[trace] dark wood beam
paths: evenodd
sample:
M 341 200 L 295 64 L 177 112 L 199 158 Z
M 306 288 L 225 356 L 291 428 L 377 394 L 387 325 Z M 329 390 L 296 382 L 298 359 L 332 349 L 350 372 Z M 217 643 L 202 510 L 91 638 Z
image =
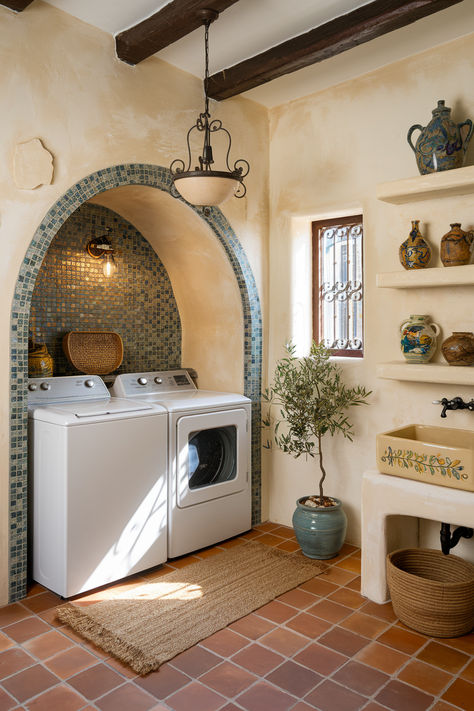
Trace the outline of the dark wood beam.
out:
M 331 57 L 397 29 L 458 3 L 463 0 L 412 0 L 403 2 L 398 0 L 376 0 L 299 36 L 289 40 L 260 54 L 221 71 L 209 77 L 208 93 L 211 98 L 220 100 L 234 96 L 284 75 Z
M 4 6 L 16 12 L 21 12 L 29 5 L 34 1 L 32 0 L 1 0 L 0 5 Z
M 116 50 L 118 58 L 125 62 L 134 65 L 138 63 L 200 27 L 203 23 L 199 12 L 206 9 L 211 9 L 221 13 L 239 0 L 173 0 L 158 12 L 134 26 L 116 35 Z

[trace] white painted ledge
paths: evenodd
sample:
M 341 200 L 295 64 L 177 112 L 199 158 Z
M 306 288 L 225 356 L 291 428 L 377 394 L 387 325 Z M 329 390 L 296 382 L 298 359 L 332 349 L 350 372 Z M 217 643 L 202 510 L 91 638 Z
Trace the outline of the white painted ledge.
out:
M 414 364 L 401 361 L 391 361 L 377 364 L 376 369 L 376 376 L 380 378 L 409 381 L 422 382 L 440 383 L 456 385 L 467 385 L 474 386 L 474 366 L 456 366 L 445 364 L 434 363 Z
M 474 165 L 425 175 L 421 175 L 411 178 L 383 183 L 377 186 L 376 195 L 379 200 L 394 204 L 402 204 L 410 202 L 455 195 L 466 195 L 474 193 Z
M 382 273 L 376 274 L 376 286 L 380 288 L 399 288 L 403 289 L 470 285 L 474 285 L 474 264 L 450 267 L 438 267 Z
M 395 549 L 388 545 L 390 517 L 396 515 L 408 516 L 474 528 L 474 493 L 405 479 L 380 473 L 375 470 L 369 470 L 363 474 L 362 489 L 362 543 L 361 594 L 377 603 L 384 603 L 390 598 L 386 580 L 386 555 Z M 407 546 L 418 547 L 418 537 L 414 536 Z

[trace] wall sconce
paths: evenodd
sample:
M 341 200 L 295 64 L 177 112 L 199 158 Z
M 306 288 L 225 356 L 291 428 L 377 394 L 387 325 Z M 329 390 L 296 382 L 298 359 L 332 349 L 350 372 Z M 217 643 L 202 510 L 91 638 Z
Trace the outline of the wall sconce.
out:
M 109 277 L 117 272 L 117 266 L 113 256 L 115 251 L 107 237 L 104 235 L 99 237 L 93 238 L 87 243 L 86 250 L 89 255 L 95 259 L 99 259 L 103 257 L 104 259 L 102 270 L 105 277 Z

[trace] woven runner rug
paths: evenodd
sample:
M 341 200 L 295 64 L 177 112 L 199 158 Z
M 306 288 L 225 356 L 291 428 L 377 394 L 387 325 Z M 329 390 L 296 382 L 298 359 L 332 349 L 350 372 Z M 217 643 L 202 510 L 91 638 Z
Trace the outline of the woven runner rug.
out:
M 68 603 L 56 609 L 58 618 L 84 637 L 128 665 L 137 673 L 142 675 L 158 668 L 162 663 L 291 589 L 319 574 L 326 568 L 325 564 L 304 557 L 301 552 L 289 553 L 258 543 L 246 542 L 209 558 L 123 591 L 118 590 L 117 597 L 80 607 L 80 603 Z

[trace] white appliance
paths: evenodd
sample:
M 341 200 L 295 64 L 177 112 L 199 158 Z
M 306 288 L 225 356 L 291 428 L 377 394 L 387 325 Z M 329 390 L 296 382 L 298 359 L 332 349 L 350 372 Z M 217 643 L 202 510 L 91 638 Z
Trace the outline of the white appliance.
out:
M 127 374 L 118 375 L 110 392 L 119 397 L 133 398 L 141 402 L 158 403 L 168 410 L 168 557 L 173 558 L 216 543 L 251 529 L 251 477 L 250 473 L 251 401 L 240 394 L 198 390 L 186 370 Z
M 30 506 L 32 539 L 33 579 L 64 597 L 70 597 L 164 562 L 167 558 L 167 506 L 167 413 L 155 404 L 112 398 L 103 380 L 96 375 L 35 378 L 28 381 Z

